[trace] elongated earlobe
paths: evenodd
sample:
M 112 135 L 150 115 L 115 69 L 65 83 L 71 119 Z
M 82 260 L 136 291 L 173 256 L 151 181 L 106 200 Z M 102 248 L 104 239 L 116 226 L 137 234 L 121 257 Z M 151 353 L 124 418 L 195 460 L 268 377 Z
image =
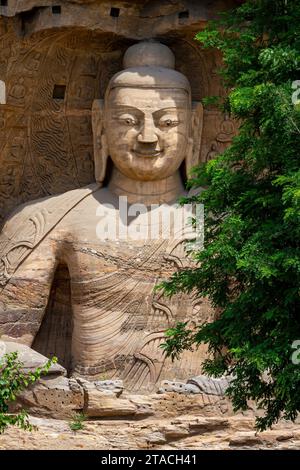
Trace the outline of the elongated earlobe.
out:
M 95 176 L 95 180 L 102 185 L 105 178 L 108 156 L 108 151 L 107 142 L 104 130 L 103 122 L 104 108 L 104 101 L 99 99 L 98 100 L 94 100 L 92 108 L 92 126 L 93 132 L 94 154 Z
M 188 179 L 192 168 L 198 165 L 200 161 L 201 145 L 202 140 L 203 120 L 203 106 L 201 102 L 192 102 L 192 116 L 191 135 L 189 138 L 187 153 L 186 162 L 186 175 Z

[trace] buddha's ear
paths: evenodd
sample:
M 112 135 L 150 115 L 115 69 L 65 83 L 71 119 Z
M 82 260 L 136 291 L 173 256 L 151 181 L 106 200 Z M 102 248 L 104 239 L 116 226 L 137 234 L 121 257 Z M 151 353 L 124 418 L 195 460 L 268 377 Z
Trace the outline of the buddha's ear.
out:
M 192 113 L 191 134 L 189 138 L 188 149 L 186 160 L 186 173 L 188 179 L 190 176 L 190 172 L 192 168 L 200 163 L 200 156 L 202 139 L 203 121 L 203 107 L 202 103 L 198 101 L 194 101 L 192 104 Z
M 97 99 L 93 101 L 92 110 L 92 125 L 93 133 L 94 155 L 95 177 L 96 181 L 101 184 L 103 183 L 105 177 L 108 157 L 108 151 L 106 139 L 104 129 L 104 100 Z

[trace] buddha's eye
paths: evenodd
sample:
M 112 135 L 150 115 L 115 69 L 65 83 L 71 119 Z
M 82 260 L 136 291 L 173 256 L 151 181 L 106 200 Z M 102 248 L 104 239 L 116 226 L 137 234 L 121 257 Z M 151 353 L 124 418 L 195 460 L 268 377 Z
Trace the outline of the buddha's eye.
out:
M 130 115 L 123 115 L 118 117 L 119 121 L 120 121 L 125 125 L 129 127 L 133 127 L 137 125 L 138 124 L 138 120 L 134 117 Z
M 159 126 L 163 128 L 169 128 L 177 126 L 179 123 L 179 121 L 175 118 L 168 117 L 164 117 L 159 120 Z
M 135 119 L 131 118 L 127 118 L 126 117 L 125 122 L 128 126 L 134 126 L 138 123 L 137 122 Z

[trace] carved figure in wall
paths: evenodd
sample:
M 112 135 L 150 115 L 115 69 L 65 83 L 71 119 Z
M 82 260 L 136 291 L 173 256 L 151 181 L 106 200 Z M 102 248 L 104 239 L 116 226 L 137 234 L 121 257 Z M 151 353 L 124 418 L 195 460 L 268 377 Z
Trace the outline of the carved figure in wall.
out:
M 233 121 L 226 115 L 220 126 L 220 131 L 218 135 L 217 134 L 217 139 L 219 142 L 223 142 L 227 143 L 231 142 L 233 137 L 235 134 L 235 126 Z
M 5 339 L 17 340 L 31 346 L 42 322 L 56 270 L 61 264 L 68 268 L 71 281 L 71 299 L 73 314 L 72 353 L 72 374 L 90 377 L 122 378 L 129 389 L 151 389 L 159 380 L 180 379 L 199 374 L 206 351 L 202 347 L 195 353 L 187 352 L 175 363 L 165 359 L 159 346 L 164 340 L 164 331 L 179 321 L 191 320 L 196 324 L 213 315 L 208 304 L 195 310 L 195 298 L 181 293 L 169 300 L 153 290 L 155 285 L 174 271 L 189 262 L 182 241 L 173 236 L 153 238 L 148 236 L 153 218 L 159 204 L 171 207 L 180 195 L 185 194 L 180 169 L 184 163 L 186 173 L 198 162 L 200 152 L 203 112 L 201 103 L 192 103 L 190 85 L 185 76 L 174 70 L 174 57 L 170 49 L 160 43 L 148 41 L 129 47 L 124 58 L 124 70 L 116 74 L 109 82 L 104 101 L 96 100 L 93 105 L 94 156 L 96 183 L 61 195 L 41 199 L 18 208 L 5 224 L 0 237 L 0 327 Z M 126 197 L 129 204 L 135 204 L 135 208 L 124 225 L 139 237 L 122 238 L 119 231 L 116 239 L 105 229 L 106 223 L 121 215 L 120 196 Z M 104 186 L 108 166 L 112 166 L 109 182 Z M 145 204 L 147 211 L 140 210 L 138 204 Z
M 207 162 L 214 159 L 218 156 L 219 152 L 218 153 L 218 148 L 217 141 L 216 143 L 215 141 L 211 143 L 210 149 L 208 153 L 207 152 L 206 161 Z
M 20 78 L 16 84 L 14 84 L 11 90 L 9 95 L 12 99 L 14 104 L 17 105 L 22 105 L 23 102 L 26 94 L 26 89 L 24 85 L 24 79 L 22 78 Z
M 215 123 L 216 131 L 216 135 L 212 141 L 210 141 L 206 155 L 204 153 L 205 161 L 207 162 L 216 158 L 220 154 L 222 154 L 231 143 L 234 136 L 237 135 L 237 131 L 238 125 L 237 121 L 233 121 L 226 113 L 225 116 L 221 116 L 217 115 L 217 118 Z

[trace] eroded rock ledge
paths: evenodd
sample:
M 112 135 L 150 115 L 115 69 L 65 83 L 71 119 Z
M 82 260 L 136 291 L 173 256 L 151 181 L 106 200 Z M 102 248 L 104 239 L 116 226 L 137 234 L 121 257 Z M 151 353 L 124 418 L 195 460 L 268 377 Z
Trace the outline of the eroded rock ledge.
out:
M 66 378 L 66 371 L 62 366 L 54 364 L 48 374 L 37 383 L 19 395 L 17 402 L 11 408 L 12 412 L 24 407 L 30 412 L 30 422 L 36 427 L 32 433 L 22 431 L 17 428 L 10 428 L 0 438 L 0 449 L 171 449 L 297 449 L 300 445 L 300 434 L 299 425 L 283 421 L 270 430 L 256 435 L 254 428 L 255 409 L 251 408 L 245 413 L 234 414 L 230 403 L 224 394 L 228 383 L 227 379 L 212 380 L 205 376 L 201 376 L 190 379 L 185 383 L 168 381 L 162 382 L 156 393 L 145 395 L 133 394 L 125 390 L 121 380 L 98 380 L 92 382 L 79 377 Z M 17 343 L 0 341 L 0 359 L 6 353 L 17 351 L 27 373 L 46 363 L 47 358 L 28 347 Z M 76 412 L 84 413 L 86 419 L 83 430 L 76 432 L 71 431 L 70 424 Z
M 103 0 L 67 0 L 54 2 L 50 0 L 8 0 L 6 5 L 0 7 L 0 16 L 9 17 L 15 17 L 19 23 L 20 33 L 25 35 L 49 29 L 61 29 L 69 27 L 78 27 L 100 32 L 108 32 L 134 39 L 138 39 L 163 35 L 175 30 L 180 31 L 201 24 L 215 17 L 216 13 L 234 5 L 234 0 L 218 0 L 214 2 L 206 0 L 201 1 L 189 0 L 143 0 L 129 1 L 121 0 L 114 2 L 110 2 Z
M 11 412 L 25 407 L 31 414 L 56 418 L 65 418 L 70 417 L 76 412 L 82 412 L 89 418 L 122 418 L 139 419 L 151 416 L 162 417 L 191 412 L 198 413 L 200 409 L 202 416 L 232 414 L 231 406 L 224 394 L 229 381 L 225 379 L 211 379 L 205 376 L 195 377 L 184 382 L 163 381 L 157 388 L 157 393 L 145 394 L 134 394 L 124 389 L 122 380 L 103 380 L 89 381 L 80 377 L 67 378 L 67 372 L 60 364 L 54 364 L 50 369 L 47 375 L 42 377 L 38 382 L 19 394 L 17 401 L 11 407 Z M 13 342 L 0 341 L 0 359 L 4 354 L 16 351 L 26 373 L 47 363 L 47 358 L 25 345 Z

